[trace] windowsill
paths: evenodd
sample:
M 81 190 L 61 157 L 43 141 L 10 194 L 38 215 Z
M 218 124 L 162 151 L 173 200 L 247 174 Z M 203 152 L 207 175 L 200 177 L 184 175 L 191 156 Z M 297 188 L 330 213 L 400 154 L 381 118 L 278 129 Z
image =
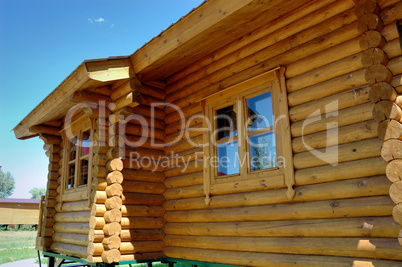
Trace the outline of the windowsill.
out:
M 84 200 L 88 199 L 88 185 L 83 185 L 73 189 L 65 189 L 65 190 L 62 196 L 62 201 L 65 202 L 71 202 L 75 201 Z

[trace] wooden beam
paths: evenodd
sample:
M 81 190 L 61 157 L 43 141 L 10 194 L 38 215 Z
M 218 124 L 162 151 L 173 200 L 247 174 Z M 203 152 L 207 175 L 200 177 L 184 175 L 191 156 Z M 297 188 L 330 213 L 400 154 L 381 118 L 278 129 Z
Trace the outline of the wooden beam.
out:
M 57 127 L 49 126 L 41 124 L 42 125 L 36 125 L 29 128 L 29 131 L 33 133 L 40 134 L 46 134 L 56 136 L 60 136 L 60 131 L 61 129 Z
M 99 104 L 101 100 L 105 102 L 105 105 L 108 105 L 111 101 L 110 97 L 103 95 L 84 90 L 82 91 L 78 91 L 74 93 L 69 97 L 69 101 L 70 101 L 74 103 L 78 103 L 89 102 Z

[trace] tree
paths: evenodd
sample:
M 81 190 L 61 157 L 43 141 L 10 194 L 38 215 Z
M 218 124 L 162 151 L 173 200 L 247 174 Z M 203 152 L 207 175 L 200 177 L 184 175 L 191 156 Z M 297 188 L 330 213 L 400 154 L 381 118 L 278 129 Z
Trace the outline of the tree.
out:
M 8 172 L 6 173 L 0 170 L 0 198 L 6 198 L 12 195 L 13 191 L 15 188 L 15 182 L 14 178 L 10 172 Z
M 39 188 L 35 187 L 33 188 L 28 192 L 32 195 L 31 199 L 41 199 L 41 196 L 44 196 L 46 192 L 46 189 L 44 188 Z

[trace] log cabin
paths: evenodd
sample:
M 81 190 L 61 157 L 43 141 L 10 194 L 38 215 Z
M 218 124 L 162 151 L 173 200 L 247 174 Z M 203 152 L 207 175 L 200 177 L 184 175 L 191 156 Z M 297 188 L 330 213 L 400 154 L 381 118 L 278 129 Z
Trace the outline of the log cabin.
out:
M 402 70 L 401 37 L 402 0 L 208 0 L 129 56 L 84 61 L 52 92 L 13 129 L 18 139 L 41 137 L 49 160 L 47 192 L 43 203 L 36 249 L 57 255 L 79 257 L 87 262 L 108 265 L 158 260 L 170 263 L 179 262 L 201 266 L 208 264 L 246 266 L 399 266 L 402 262 Z
M 39 206 L 40 200 L 36 199 L 30 199 L 8 198 L 0 198 L 0 225 L 34 225 L 38 224 L 39 212 Z

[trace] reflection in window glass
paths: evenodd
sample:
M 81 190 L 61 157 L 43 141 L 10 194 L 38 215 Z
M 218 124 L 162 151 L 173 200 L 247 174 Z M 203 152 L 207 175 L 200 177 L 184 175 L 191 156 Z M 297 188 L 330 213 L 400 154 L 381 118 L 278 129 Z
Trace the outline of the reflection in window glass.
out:
M 88 155 L 89 154 L 90 146 L 90 131 L 87 131 L 82 134 L 81 155 L 82 156 Z
M 239 172 L 238 146 L 238 141 L 236 140 L 234 141 L 222 143 L 217 145 L 218 168 L 218 176 L 222 176 L 234 174 L 238 174 Z
M 75 137 L 71 139 L 69 143 L 70 146 L 69 151 L 69 161 L 75 160 L 77 152 L 77 138 Z
M 75 170 L 75 164 L 69 164 L 68 169 L 68 175 L 67 180 L 66 189 L 69 189 L 74 188 L 74 184 Z
M 83 159 L 80 164 L 81 170 L 80 172 L 79 183 L 78 185 L 86 185 L 88 182 L 88 170 L 89 164 L 88 159 Z
M 251 171 L 263 170 L 266 169 L 278 167 L 277 166 L 276 148 L 275 141 L 275 135 L 273 131 L 253 135 L 249 137 L 250 145 L 250 161 Z
M 228 137 L 235 136 L 237 135 L 237 129 L 236 114 L 234 110 L 234 106 L 232 105 L 227 107 L 220 109 L 216 111 L 217 127 L 217 140 L 221 140 Z
M 248 118 L 247 122 L 249 126 L 249 131 L 253 131 L 264 128 L 269 127 L 274 125 L 273 120 L 273 110 L 272 105 L 271 92 L 267 92 L 257 96 L 247 99 L 247 106 Z

